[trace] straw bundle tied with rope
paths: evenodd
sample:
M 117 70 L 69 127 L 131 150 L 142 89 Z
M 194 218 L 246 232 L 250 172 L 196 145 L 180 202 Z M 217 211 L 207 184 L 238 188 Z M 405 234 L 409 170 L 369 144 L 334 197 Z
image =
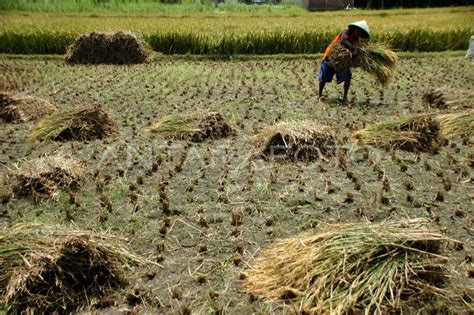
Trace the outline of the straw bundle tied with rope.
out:
M 150 131 L 153 132 L 159 133 L 168 138 L 175 138 L 183 140 L 188 140 L 194 142 L 202 142 L 209 139 L 214 140 L 231 136 L 235 134 L 235 130 L 224 116 L 217 112 L 199 112 L 195 113 L 175 114 L 162 117 L 158 122 L 151 126 Z
M 25 122 L 38 119 L 53 112 L 58 111 L 52 104 L 45 100 L 30 96 L 12 93 L 0 92 L 0 117 L 6 122 L 11 122 L 15 123 L 20 122 Z
M 104 109 L 99 105 L 87 105 L 78 107 L 62 112 L 58 112 L 44 118 L 37 123 L 34 127 L 28 138 L 29 141 L 38 141 L 55 140 L 59 141 L 76 140 L 88 140 L 101 139 L 118 134 L 118 127 L 116 123 Z
M 264 129 L 250 140 L 259 157 L 268 158 L 274 158 L 278 160 L 304 161 L 308 161 L 330 157 L 335 155 L 339 141 L 336 131 L 329 127 L 321 125 L 314 121 L 284 121 L 268 127 Z
M 272 300 L 287 300 L 300 312 L 308 312 L 312 314 L 345 314 L 363 310 L 365 314 L 382 313 L 399 308 L 405 297 L 417 294 L 441 294 L 445 292 L 439 286 L 449 280 L 450 274 L 445 265 L 447 258 L 441 255 L 442 248 L 449 240 L 439 232 L 427 227 L 428 222 L 422 218 L 399 222 L 340 224 L 330 225 L 317 233 L 300 235 L 273 243 L 270 247 L 261 253 L 252 267 L 247 270 L 244 285 L 248 292 L 258 294 Z
M 25 224 L 0 229 L 0 303 L 8 313 L 69 313 L 90 303 L 92 298 L 103 296 L 112 289 L 123 287 L 126 283 L 125 270 L 129 269 L 138 264 L 150 264 L 159 265 L 129 251 L 125 243 L 125 239 L 116 236 L 72 229 L 68 229 L 61 226 L 52 226 L 41 224 Z
M 389 49 L 388 49 L 386 45 L 379 43 L 370 43 L 364 46 L 358 48 L 357 58 L 353 59 L 351 52 L 340 43 L 336 43 L 332 47 L 328 56 L 329 61 L 338 72 L 346 71 L 351 68 L 359 67 L 373 76 L 377 82 L 384 86 L 387 85 L 394 74 L 396 64 L 399 58 L 396 53 Z

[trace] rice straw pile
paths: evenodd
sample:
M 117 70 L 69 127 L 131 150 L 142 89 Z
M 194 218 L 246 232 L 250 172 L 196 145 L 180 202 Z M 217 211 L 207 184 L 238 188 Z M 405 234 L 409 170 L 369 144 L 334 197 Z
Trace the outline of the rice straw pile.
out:
M 336 152 L 339 141 L 336 130 L 326 126 L 323 126 L 314 121 L 284 121 L 266 128 L 251 140 L 253 146 L 259 156 L 265 158 L 273 158 L 281 160 L 302 161 L 309 161 L 334 156 Z
M 348 70 L 354 66 L 354 61 L 352 57 L 352 53 L 340 43 L 334 43 L 332 47 L 328 56 L 328 58 L 331 64 L 336 70 L 338 72 L 343 72 Z
M 13 192 L 18 198 L 30 196 L 35 199 L 46 198 L 57 199 L 60 188 L 73 190 L 78 188 L 83 183 L 87 170 L 85 166 L 81 162 L 71 158 L 60 152 L 56 154 L 26 161 L 19 166 L 17 164 L 7 175 L 7 181 Z
M 10 187 L 5 183 L 5 179 L 4 178 L 0 178 L 0 204 L 2 205 L 6 205 L 12 200 L 13 194 L 11 187 Z
M 16 123 L 21 122 L 25 122 L 38 119 L 53 112 L 58 111 L 52 104 L 45 100 L 30 96 L 12 93 L 0 92 L 0 117 L 6 122 Z
M 84 231 L 68 229 L 60 226 L 52 226 L 41 224 L 25 224 L 0 229 L 0 286 L 1 306 L 9 313 L 17 314 L 22 313 L 35 314 L 56 312 L 63 313 L 69 313 L 84 306 L 94 298 L 103 296 L 112 290 L 123 287 L 126 283 L 124 270 L 138 264 L 148 264 L 152 262 L 130 252 L 125 245 L 125 240 L 115 236 Z
M 417 294 L 439 294 L 445 292 L 438 287 L 449 279 L 450 274 L 444 264 L 447 259 L 440 254 L 448 239 L 439 232 L 428 228 L 426 219 L 416 219 L 399 222 L 342 224 L 331 225 L 315 234 L 304 234 L 275 242 L 258 257 L 254 264 L 246 273 L 245 288 L 250 292 L 261 295 L 272 300 L 285 300 L 292 303 L 298 313 L 304 312 L 314 314 L 346 314 L 350 313 L 381 314 L 398 309 L 405 298 Z
M 74 43 L 68 47 L 65 59 L 67 63 L 76 64 L 135 64 L 144 63 L 150 61 L 153 55 L 153 51 L 146 42 L 139 38 L 133 33 L 120 31 L 115 33 L 104 33 L 94 32 L 82 35 L 76 39 Z
M 444 94 L 441 90 L 442 89 L 428 89 L 423 93 L 422 98 L 422 102 L 424 105 L 436 108 L 442 109 L 446 109 L 448 106 Z
M 405 117 L 393 120 L 375 124 L 354 133 L 353 137 L 358 144 L 366 144 L 373 145 L 389 149 L 399 149 L 414 152 L 436 152 L 444 142 L 440 132 L 440 125 L 433 115 L 417 115 L 409 117 Z
M 81 106 L 62 112 L 58 112 L 52 115 L 45 117 L 36 124 L 28 138 L 29 141 L 36 141 L 55 140 L 59 141 L 76 140 L 88 140 L 101 139 L 118 134 L 118 127 L 107 112 L 100 105 L 88 105 L 86 106 Z
M 383 86 L 387 85 L 394 74 L 396 64 L 399 58 L 397 54 L 391 50 L 385 45 L 380 43 L 370 43 L 363 47 L 359 47 L 357 56 L 354 60 L 351 53 L 340 43 L 333 44 L 333 46 L 328 57 L 331 63 L 338 72 L 347 70 L 352 67 L 359 67 L 370 74 Z
M 381 44 L 369 44 L 368 46 L 361 48 L 358 55 L 356 59 L 356 63 L 365 71 L 369 73 L 374 76 L 377 82 L 384 86 L 388 84 L 390 79 L 393 77 L 396 64 L 399 58 L 396 53 L 388 49 L 385 45 Z
M 235 131 L 224 116 L 217 112 L 200 112 L 194 113 L 175 114 L 162 117 L 161 119 L 150 128 L 150 131 L 162 134 L 164 136 L 170 138 L 174 138 L 196 142 L 202 142 L 209 139 L 214 140 L 227 137 L 235 134 Z
M 470 111 L 466 112 L 454 113 L 437 115 L 436 118 L 439 121 L 441 129 L 441 134 L 445 137 L 449 139 L 458 138 L 463 138 L 471 139 L 474 135 L 474 111 Z

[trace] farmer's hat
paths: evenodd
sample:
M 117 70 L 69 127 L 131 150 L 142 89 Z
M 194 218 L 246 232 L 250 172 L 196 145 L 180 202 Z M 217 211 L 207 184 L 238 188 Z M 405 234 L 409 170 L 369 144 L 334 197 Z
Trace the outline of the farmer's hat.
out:
M 364 20 L 360 21 L 359 21 L 349 24 L 348 27 L 351 27 L 359 29 L 362 33 L 364 35 L 360 36 L 363 38 L 370 39 L 370 34 L 369 27 L 366 21 Z

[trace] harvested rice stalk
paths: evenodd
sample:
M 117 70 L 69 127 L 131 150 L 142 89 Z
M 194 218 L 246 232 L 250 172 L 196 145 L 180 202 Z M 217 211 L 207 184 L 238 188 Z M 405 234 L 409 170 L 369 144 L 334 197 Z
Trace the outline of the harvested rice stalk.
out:
M 52 139 L 57 141 L 78 140 L 87 140 L 100 139 L 118 134 L 118 126 L 111 118 L 109 114 L 99 105 L 89 105 L 87 106 L 82 106 L 63 112 L 59 112 L 44 118 L 36 124 L 28 138 L 29 141 L 44 141 Z
M 331 64 L 336 70 L 338 72 L 343 72 L 348 70 L 352 67 L 354 62 L 352 56 L 351 52 L 341 44 L 339 43 L 335 43 L 337 44 L 333 44 L 329 56 L 328 54 L 328 58 Z
M 158 133 L 170 138 L 176 138 L 184 140 L 189 140 L 195 142 L 202 142 L 208 139 L 213 139 L 213 140 L 227 137 L 235 134 L 235 132 L 226 118 L 217 112 L 200 112 L 202 113 L 182 114 L 175 114 L 166 116 L 162 118 L 150 128 L 150 131 Z
M 358 48 L 358 53 L 355 59 L 352 58 L 352 54 L 340 43 L 336 43 L 331 50 L 328 58 L 337 71 L 346 71 L 353 67 L 360 67 L 365 71 L 374 76 L 377 82 L 384 86 L 387 85 L 391 78 L 393 77 L 396 64 L 399 58 L 396 53 L 387 48 L 385 45 L 379 43 L 375 44 L 370 43 L 363 47 Z
M 448 107 L 448 105 L 445 99 L 444 94 L 440 89 L 430 89 L 426 91 L 425 91 L 422 96 L 422 103 L 425 105 L 430 106 L 435 108 L 444 109 Z
M 146 42 L 138 38 L 135 34 L 127 32 L 103 33 L 92 32 L 92 33 L 79 36 L 74 43 L 68 47 L 65 59 L 67 63 L 78 64 L 135 64 L 148 62 L 151 59 L 153 52 Z
M 336 131 L 328 127 L 320 125 L 313 121 L 284 121 L 266 128 L 252 139 L 252 144 L 260 157 L 266 158 L 270 157 L 282 160 L 290 160 L 294 161 L 303 160 L 307 161 L 334 156 L 336 152 L 338 141 Z
M 444 109 L 458 110 L 465 109 L 471 109 L 474 101 L 474 92 L 470 90 L 466 90 L 457 88 L 449 85 L 446 85 L 435 88 L 430 88 L 425 90 L 422 95 L 421 100 L 421 104 L 429 108 Z
M 419 219 L 400 222 L 341 224 L 331 225 L 316 234 L 302 234 L 295 237 L 275 242 L 257 258 L 256 262 L 246 273 L 245 288 L 250 292 L 262 295 L 269 299 L 280 299 L 291 300 L 300 311 L 306 311 L 312 314 L 345 314 L 364 310 L 365 314 L 382 313 L 399 308 L 404 298 L 417 293 L 435 294 L 445 292 L 438 286 L 449 279 L 450 274 L 444 264 L 447 258 L 440 255 L 441 250 L 448 239 L 437 231 L 427 228 L 427 221 Z
M 0 179 L 0 203 L 1 205 L 5 205 L 9 203 L 11 200 L 13 196 L 13 193 L 11 189 L 7 184 L 6 185 L 1 177 Z
M 70 229 L 59 226 L 50 226 L 42 224 L 29 224 L 27 225 L 18 225 L 0 230 L 0 302 L 8 313 L 52 313 L 56 311 L 60 313 L 68 313 L 86 305 L 93 298 L 103 296 L 112 289 L 123 287 L 126 283 L 125 269 L 137 264 L 155 264 L 140 256 L 131 253 L 125 245 L 125 239 L 110 235 Z
M 440 126 L 438 121 L 431 115 L 417 115 L 410 117 L 406 117 L 390 121 L 375 124 L 354 133 L 353 138 L 360 144 L 366 144 L 378 146 L 390 149 L 399 149 L 414 152 L 436 152 L 443 143 L 443 139 L 440 133 Z
M 469 112 L 465 112 L 437 115 L 436 119 L 440 124 L 441 134 L 445 137 L 449 139 L 458 138 L 472 138 L 474 135 L 474 110 Z
M 399 58 L 396 53 L 390 50 L 386 46 L 379 44 L 370 44 L 366 47 L 361 48 L 358 55 L 357 54 L 356 62 L 363 70 L 374 76 L 377 82 L 384 86 L 388 84 L 391 78 L 393 77 L 396 64 Z
M 13 82 L 9 80 L 4 80 L 0 79 L 0 91 L 4 91 L 15 90 L 17 89 L 17 87 L 14 82 Z
M 46 198 L 57 199 L 60 188 L 77 189 L 82 183 L 87 172 L 85 166 L 80 162 L 68 157 L 61 153 L 57 154 L 39 158 L 24 162 L 21 166 L 17 166 L 7 174 L 7 181 L 13 192 L 18 197 L 23 197 L 30 196 L 34 198 Z
M 0 92 L 0 117 L 6 122 L 10 122 L 14 123 L 21 122 L 25 122 L 38 119 L 53 112 L 58 111 L 52 104 L 45 100 L 34 97 L 17 94 L 8 93 L 4 92 Z

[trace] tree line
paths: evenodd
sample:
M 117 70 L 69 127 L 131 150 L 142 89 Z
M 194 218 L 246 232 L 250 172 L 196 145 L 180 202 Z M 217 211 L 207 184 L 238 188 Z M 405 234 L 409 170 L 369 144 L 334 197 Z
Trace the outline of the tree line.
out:
M 355 0 L 354 3 L 355 7 L 360 8 L 377 9 L 400 8 L 430 7 L 460 6 L 465 5 L 472 5 L 474 1 L 470 0 Z

